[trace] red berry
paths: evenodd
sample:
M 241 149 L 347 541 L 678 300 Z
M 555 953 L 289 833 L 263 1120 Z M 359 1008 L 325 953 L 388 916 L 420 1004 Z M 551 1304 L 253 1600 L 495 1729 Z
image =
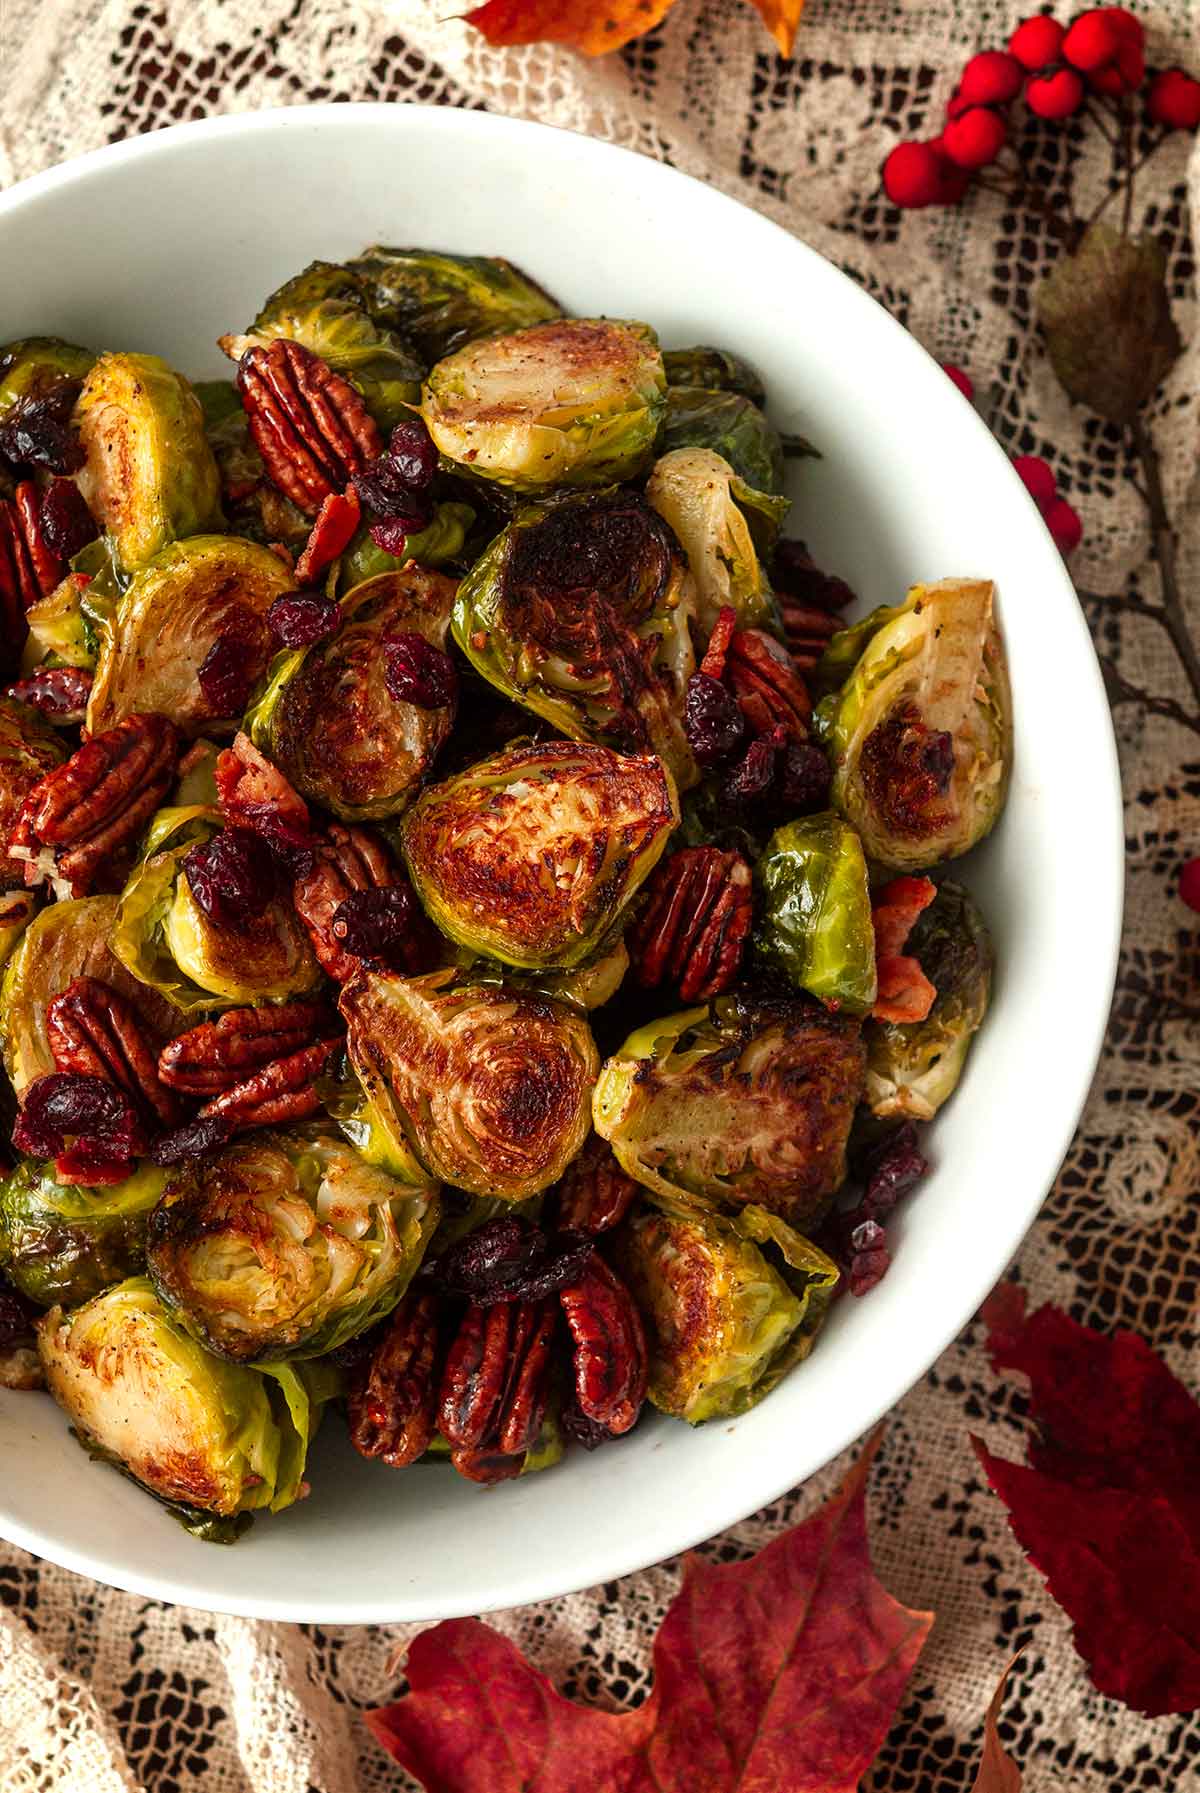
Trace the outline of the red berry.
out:
M 989 107 L 975 106 L 947 124 L 940 139 L 945 155 L 962 169 L 978 169 L 994 161 L 1006 139 L 1007 127 L 1003 118 Z
M 1062 44 L 1062 55 L 1073 66 L 1086 73 L 1101 69 L 1107 64 L 1115 62 L 1122 40 L 1121 34 L 1103 9 L 1092 9 L 1079 15 L 1069 26 Z
M 944 372 L 968 401 L 972 401 L 974 396 L 974 386 L 969 376 L 964 370 L 953 364 L 941 364 Z
M 1200 858 L 1193 858 L 1185 863 L 1180 872 L 1178 887 L 1179 896 L 1187 906 L 1196 911 L 1200 911 Z
M 1057 498 L 1057 482 L 1053 470 L 1043 458 L 1031 455 L 1015 456 L 1012 464 L 1019 477 L 1039 507 L 1046 507 Z
M 1200 124 L 1200 82 L 1177 67 L 1158 72 L 1152 83 L 1147 98 L 1147 110 L 1153 121 L 1170 129 L 1193 130 Z
M 1005 105 L 1012 101 L 1020 92 L 1025 72 L 1015 57 L 1005 51 L 985 50 L 974 55 L 967 63 L 963 71 L 958 91 L 968 103 Z
M 1014 31 L 1009 41 L 1009 52 L 1027 71 L 1038 72 L 1058 59 L 1066 30 L 1057 20 L 1041 15 L 1024 20 Z
M 962 115 L 975 102 L 966 98 L 960 89 L 956 89 L 947 103 L 946 110 L 947 119 L 955 119 Z
M 888 197 L 895 205 L 905 208 L 916 209 L 945 202 L 945 186 L 944 165 L 931 144 L 915 142 L 902 142 L 888 155 L 883 168 L 883 184 Z
M 1049 120 L 1058 120 L 1072 115 L 1083 102 L 1085 91 L 1083 79 L 1075 70 L 1063 68 L 1051 73 L 1034 76 L 1027 85 L 1025 97 L 1030 110 L 1037 116 Z
M 1116 33 L 1121 44 L 1128 47 L 1135 47 L 1141 51 L 1144 47 L 1144 28 L 1140 20 L 1126 8 L 1114 6 L 1099 9 L 1108 20 Z
M 1077 548 L 1082 538 L 1083 530 L 1081 519 L 1073 507 L 1063 498 L 1057 497 L 1043 508 L 1042 513 L 1047 526 L 1061 554 L 1065 557 Z

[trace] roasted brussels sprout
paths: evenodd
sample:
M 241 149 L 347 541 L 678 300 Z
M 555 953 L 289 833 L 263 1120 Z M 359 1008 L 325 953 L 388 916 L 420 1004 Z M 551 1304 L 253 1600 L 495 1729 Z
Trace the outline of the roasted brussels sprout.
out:
M 798 1227 L 820 1214 L 845 1177 L 847 1140 L 855 1107 L 863 1091 L 865 1054 L 857 1018 L 833 1014 L 803 996 L 756 1003 L 735 994 L 641 1027 L 603 1066 L 593 1096 L 593 1122 L 629 1175 L 663 1197 L 759 1204 Z
M 209 380 L 193 382 L 193 389 L 200 404 L 206 431 L 211 436 L 232 420 L 240 420 L 245 417 L 236 385 L 232 380 Z
M 217 644 L 234 643 L 241 668 L 237 682 L 247 692 L 267 668 L 274 644 L 265 617 L 272 603 L 296 585 L 282 559 L 267 548 L 233 536 L 203 535 L 170 544 L 132 578 L 105 630 L 87 712 L 87 726 L 93 734 L 112 727 L 131 713 L 153 710 L 169 717 L 185 734 L 198 734 L 217 723 L 236 721 L 202 689 L 197 673 Z
M 97 358 L 93 352 L 53 337 L 34 337 L 13 342 L 0 349 L 0 424 L 18 403 L 28 399 L 39 399 L 64 382 L 82 383 Z
M 709 391 L 686 387 L 670 387 L 658 444 L 660 453 L 692 448 L 708 450 L 722 456 L 751 495 L 747 508 L 752 528 L 764 547 L 772 544 L 791 505 L 784 494 L 784 452 L 780 437 L 754 402 L 735 393 Z
M 455 593 L 455 581 L 410 563 L 399 572 L 382 574 L 353 589 L 342 602 L 342 620 L 335 636 L 311 648 L 281 654 L 273 664 L 267 688 L 248 714 L 247 729 L 254 742 L 279 766 L 297 790 L 348 821 L 396 815 L 407 804 L 425 776 L 453 723 L 453 708 L 427 709 L 392 697 L 387 689 L 384 639 L 401 632 L 415 632 L 439 648 L 443 647 Z
M 24 866 L 2 850 L 27 793 L 42 776 L 64 761 L 67 755 L 63 740 L 36 710 L 7 697 L 0 697 L 0 892 L 21 888 L 24 883 Z
M 870 1009 L 876 997 L 875 945 L 867 870 L 861 844 L 853 828 L 830 812 L 799 818 L 774 831 L 756 868 L 761 898 L 754 947 L 762 961 L 832 1008 L 864 1013 Z
M 912 588 L 904 605 L 878 612 L 854 633 L 859 655 L 846 681 L 817 705 L 817 729 L 833 758 L 832 804 L 858 829 L 868 858 L 896 871 L 917 872 L 966 852 L 988 833 L 1001 813 L 1006 795 L 1012 752 L 1011 703 L 1005 654 L 993 607 L 993 587 L 989 581 L 949 579 Z M 842 659 L 840 637 L 834 637 L 829 654 L 836 663 Z
M 91 1188 L 58 1181 L 53 1165 L 23 1160 L 0 1185 L 0 1266 L 17 1289 L 41 1306 L 75 1306 L 144 1267 L 147 1220 L 164 1187 L 165 1173 L 146 1163 L 116 1186 Z
M 37 909 L 37 899 L 33 891 L 23 890 L 0 891 L 0 970 L 6 965 Z
M 441 455 L 477 476 L 531 494 L 555 487 L 599 487 L 633 477 L 648 461 L 664 409 L 665 375 L 655 335 L 646 325 L 603 320 L 564 319 L 473 342 L 435 364 L 422 388 L 422 416 Z
M 154 1045 L 161 1045 L 181 1028 L 178 1015 L 157 993 L 127 971 L 111 949 L 120 904 L 114 895 L 58 901 L 40 911 L 27 927 L 7 965 L 0 991 L 0 1036 L 4 1065 L 18 1099 L 35 1078 L 56 1070 L 46 1031 L 45 1015 L 48 1004 L 76 978 L 86 976 L 100 979 L 132 1002 Z
M 428 366 L 475 338 L 501 331 L 513 331 L 562 316 L 560 306 L 535 282 L 502 257 L 464 256 L 426 250 L 372 245 L 346 264 L 357 279 L 372 315 L 414 342 Z
M 670 388 L 697 389 L 742 395 L 758 406 L 765 400 L 765 386 L 756 368 L 732 351 L 707 345 L 695 347 L 664 351 L 663 358 L 667 381 Z
M 506 696 L 544 718 L 561 733 L 633 753 L 657 752 L 683 791 L 700 777 L 683 728 L 686 685 L 695 663 L 689 626 L 694 598 L 677 542 L 661 517 L 634 494 L 622 492 L 571 499 L 525 510 L 497 538 L 459 586 L 452 622 L 456 641 L 478 672 Z
M 752 1205 L 729 1218 L 672 1203 L 655 1203 L 632 1215 L 615 1238 L 616 1260 L 646 1322 L 650 1351 L 649 1398 L 656 1407 L 691 1424 L 744 1412 L 761 1400 L 812 1347 L 840 1276 L 832 1260 L 776 1216 Z
M 25 677 L 44 662 L 90 669 L 96 665 L 101 634 L 87 606 L 88 578 L 70 572 L 48 595 L 36 601 L 25 614 L 29 632 L 22 661 L 22 672 Z
M 440 568 L 462 562 L 466 540 L 475 523 L 475 511 L 471 506 L 454 500 L 437 504 L 433 518 L 426 528 L 406 538 L 402 559 L 392 555 L 374 543 L 367 527 L 361 527 L 338 563 L 336 594 L 343 596 L 364 582 L 385 573 L 399 573 L 409 561 L 426 568 Z
M 684 549 L 697 593 L 697 619 L 705 633 L 711 632 L 721 608 L 732 605 L 741 628 L 755 627 L 773 618 L 773 595 L 747 519 L 750 501 L 787 506 L 787 500 L 769 500 L 764 493 L 751 493 L 721 456 L 704 448 L 680 448 L 657 460 L 646 487 L 646 500 L 665 519 Z
M 993 966 L 992 944 L 983 917 L 966 889 L 948 880 L 942 883 L 932 904 L 917 919 L 905 945 L 905 952 L 915 957 L 938 993 L 926 1021 L 906 1024 L 872 1022 L 867 1025 L 867 1101 L 873 1113 L 880 1118 L 903 1117 L 929 1121 L 958 1085 L 972 1038 L 984 1019 L 989 1001 Z
M 680 815 L 670 774 L 658 757 L 632 758 L 592 744 L 554 741 L 513 746 L 426 792 L 405 816 L 400 833 L 408 871 L 427 912 L 444 932 L 465 947 L 519 968 L 573 967 L 589 957 L 658 860 Z
M 588 1102 L 599 1059 L 585 1018 L 564 1005 L 460 980 L 452 969 L 412 979 L 364 971 L 344 987 L 339 1005 L 348 1025 L 348 1051 L 367 1096 L 394 1131 L 401 1132 L 429 1175 L 473 1193 L 520 1201 L 554 1183 L 582 1144 L 589 1127 Z
M 621 934 L 615 930 L 602 940 L 592 955 L 572 967 L 521 971 L 461 948 L 453 955 L 455 965 L 476 983 L 504 985 L 526 994 L 541 995 L 587 1012 L 606 1004 L 619 988 L 629 967 L 629 954 Z
M 319 982 L 320 972 L 305 929 L 293 907 L 287 890 L 276 893 L 259 913 L 243 912 L 233 926 L 205 912 L 197 901 L 182 862 L 193 848 L 208 843 L 220 824 L 216 815 L 204 805 L 161 810 L 148 831 L 143 859 L 122 891 L 111 949 L 131 976 L 157 991 L 180 1011 L 214 1010 L 263 1001 L 279 1001 L 308 992 Z
M 283 1364 L 267 1372 L 222 1362 L 202 1348 L 167 1315 L 147 1279 L 135 1276 L 68 1313 L 54 1307 L 39 1324 L 38 1341 L 48 1390 L 66 1411 L 87 1449 L 116 1463 L 189 1526 L 218 1541 L 232 1541 L 242 1526 L 214 1530 L 203 1523 L 214 1515 L 227 1520 L 261 1509 L 278 1512 L 302 1496 L 306 1451 L 319 1422 L 322 1400 L 335 1390 L 330 1372 Z
M 222 527 L 217 466 L 205 434 L 202 408 L 189 383 L 155 355 L 105 354 L 91 367 L 77 402 L 75 416 L 86 457 L 79 484 L 94 516 L 101 520 L 112 538 L 125 571 L 135 572 L 173 541 Z
M 157 1293 L 175 1320 L 216 1355 L 237 1362 L 315 1357 L 336 1349 L 384 1317 L 401 1299 L 440 1217 L 436 1186 L 408 1187 L 367 1163 L 341 1137 L 315 1126 L 284 1133 L 257 1132 L 173 1173 L 148 1228 L 147 1269 Z

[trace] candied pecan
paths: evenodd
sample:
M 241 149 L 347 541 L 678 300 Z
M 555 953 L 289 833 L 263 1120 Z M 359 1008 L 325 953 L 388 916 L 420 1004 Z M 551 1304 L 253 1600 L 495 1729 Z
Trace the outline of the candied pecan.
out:
M 42 497 L 36 484 L 31 479 L 17 483 L 13 500 L 17 524 L 38 596 L 48 595 L 58 584 L 66 571 L 65 564 L 47 540 L 42 522 Z
M 523 1456 L 508 1456 L 496 1449 L 481 1448 L 477 1449 L 456 1448 L 451 1453 L 451 1462 L 457 1473 L 465 1478 L 484 1485 L 492 1485 L 519 1475 L 524 1461 Z
M 705 846 L 681 849 L 662 861 L 650 881 L 647 905 L 627 935 L 626 942 L 638 981 L 646 988 L 655 988 L 666 980 L 677 983 L 684 1002 L 703 1001 L 728 989 L 735 981 L 752 919 L 752 876 L 749 864 L 738 852 Z
M 353 476 L 382 451 L 379 433 L 358 391 L 319 357 L 297 343 L 281 337 L 264 346 L 251 346 L 239 361 L 237 382 L 253 439 L 273 483 L 307 516 L 317 516 L 325 499 L 344 490 Z
M 293 901 L 310 937 L 318 961 L 328 976 L 340 983 L 347 981 L 359 967 L 361 960 L 334 937 L 332 926 L 336 912 L 353 892 L 377 890 L 403 884 L 402 876 L 382 836 L 368 827 L 332 823 L 316 847 L 311 868 L 294 879 Z
M 385 1336 L 372 1355 L 364 1377 L 348 1396 L 348 1413 L 351 1443 L 360 1454 L 398 1468 L 414 1463 L 427 1449 L 434 1432 L 438 1390 L 435 1372 L 438 1342 L 438 1302 L 432 1294 L 409 1294 L 394 1311 Z
M 438 1402 L 438 1427 L 452 1447 L 452 1460 L 461 1473 L 477 1480 L 496 1480 L 519 1471 L 521 1458 L 536 1440 L 542 1424 L 549 1381 L 550 1357 L 557 1317 L 554 1301 L 545 1299 L 468 1308 L 447 1356 Z
M 181 1115 L 177 1098 L 160 1082 L 154 1052 L 134 1007 L 124 996 L 100 979 L 84 975 L 75 979 L 47 1005 L 45 1020 L 47 1038 L 57 1071 L 102 1077 L 124 1092 L 146 1123 L 166 1128 L 174 1127 Z
M 163 715 L 138 713 L 85 742 L 70 759 L 44 776 L 29 792 L 10 838 L 11 855 L 31 863 L 30 883 L 46 873 L 76 896 L 86 895 L 99 872 L 130 847 L 171 786 L 178 754 L 178 734 L 173 724 Z M 53 849 L 51 866 L 37 848 Z
M 786 641 L 794 663 L 801 672 L 810 671 L 820 660 L 832 638 L 842 626 L 838 618 L 819 606 L 786 597 L 781 603 L 780 610 Z
M 557 1197 L 556 1222 L 560 1230 L 592 1237 L 611 1230 L 621 1222 L 636 1196 L 639 1186 L 620 1166 L 607 1142 L 594 1133 L 556 1185 L 554 1192 Z
M 276 1059 L 221 1092 L 204 1104 L 198 1113 L 201 1119 L 219 1117 L 233 1122 L 237 1132 L 306 1119 L 318 1111 L 322 1103 L 314 1085 L 341 1040 L 330 1036 L 285 1057 Z
M 329 1036 L 336 1022 L 323 1002 L 300 1000 L 282 1004 L 228 1010 L 214 1021 L 204 1022 L 171 1040 L 159 1055 L 157 1073 L 163 1084 L 193 1096 L 210 1097 L 244 1082 L 249 1074 Z
M 91 672 L 85 669 L 71 666 L 37 668 L 30 677 L 7 687 L 3 694 L 36 709 L 57 723 L 74 724 L 83 722 L 93 680 Z
M 15 608 L 15 615 L 23 619 L 23 613 L 42 595 L 40 583 L 25 536 L 21 515 L 14 500 L 0 499 L 0 586 Z
M 595 1255 L 581 1281 L 560 1291 L 559 1299 L 573 1340 L 575 1397 L 580 1413 L 618 1437 L 634 1425 L 645 1397 L 648 1377 L 648 1356 L 642 1320 L 630 1292 L 603 1259 Z
M 785 649 L 772 637 L 760 630 L 737 630 L 732 637 L 726 661 L 726 674 L 747 722 L 757 735 L 763 735 L 781 725 L 790 739 L 799 742 L 807 740 L 812 707 L 808 692 Z
M 855 594 L 845 581 L 821 570 L 813 560 L 804 543 L 793 538 L 778 541 L 771 563 L 771 583 L 777 595 L 782 597 L 785 612 L 789 600 L 818 607 L 827 612 L 841 611 L 855 601 Z
M 343 493 L 333 493 L 324 499 L 306 544 L 295 565 L 295 577 L 300 585 L 308 585 L 319 572 L 342 554 L 355 534 L 361 515 L 361 507 L 355 487 L 350 484 Z

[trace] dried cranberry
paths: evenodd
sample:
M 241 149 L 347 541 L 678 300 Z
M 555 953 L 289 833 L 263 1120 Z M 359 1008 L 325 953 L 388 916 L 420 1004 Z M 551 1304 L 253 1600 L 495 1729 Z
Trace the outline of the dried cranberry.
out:
M 81 383 L 74 381 L 62 381 L 43 394 L 26 396 L 15 404 L 0 429 L 0 451 L 12 464 L 44 467 L 52 472 L 65 475 L 75 471 L 83 464 L 84 454 L 71 420 Z
M 890 1265 L 891 1257 L 884 1230 L 877 1221 L 869 1219 L 860 1223 L 850 1234 L 848 1271 L 850 1291 L 853 1296 L 862 1296 L 880 1282 Z
M 7 1350 L 32 1338 L 34 1321 L 38 1315 L 39 1310 L 4 1279 L 0 1277 L 0 1350 Z
M 400 884 L 353 892 L 336 909 L 330 926 L 334 937 L 346 950 L 373 968 L 412 974 L 428 969 L 437 949 L 437 937 L 408 884 Z
M 306 647 L 335 634 L 341 619 L 341 610 L 338 604 L 313 591 L 302 591 L 279 598 L 271 606 L 267 613 L 267 623 L 273 634 L 285 647 L 294 649 Z
M 826 754 L 814 744 L 789 742 L 783 753 L 777 776 L 777 794 L 780 805 L 791 814 L 809 813 L 827 807 L 833 772 Z
M 455 704 L 458 690 L 457 670 L 449 655 L 414 631 L 402 631 L 389 636 L 384 643 L 386 688 L 394 701 L 410 703 L 425 709 L 439 709 Z
M 204 1117 L 198 1117 L 163 1135 L 154 1143 L 150 1154 L 155 1164 L 166 1167 L 201 1158 L 227 1144 L 236 1131 L 236 1123 L 226 1116 L 215 1115 Z
M 797 540 L 782 540 L 776 546 L 771 565 L 771 582 L 776 591 L 830 611 L 840 611 L 855 601 L 855 594 L 845 581 L 822 571 L 812 559 L 805 544 Z
M 563 1406 L 560 1415 L 560 1426 L 564 1435 L 587 1450 L 592 1451 L 613 1439 L 614 1435 L 608 1428 L 583 1413 L 578 1404 L 576 1395 L 572 1392 Z
M 26 1090 L 11 1140 L 18 1151 L 44 1160 L 64 1151 L 69 1139 L 82 1137 L 99 1158 L 132 1158 L 140 1141 L 139 1120 L 127 1096 L 105 1078 L 81 1073 L 55 1072 L 35 1079 Z
M 38 517 L 39 527 L 47 548 L 61 560 L 69 561 L 99 534 L 98 528 L 76 484 L 68 478 L 56 477 L 49 482 L 41 496 Z
M 4 695 L 26 704 L 59 723 L 77 723 L 83 720 L 92 683 L 92 673 L 82 668 L 66 666 L 54 668 L 39 668 L 28 678 L 6 688 Z
M 688 682 L 686 696 L 685 733 L 696 759 L 702 767 L 711 768 L 729 757 L 741 744 L 745 734 L 745 721 L 740 707 L 732 692 L 718 679 L 703 671 L 693 673 Z
M 269 844 L 261 837 L 245 830 L 226 827 L 213 836 L 209 842 L 196 845 L 184 856 L 183 867 L 192 895 L 202 911 L 219 925 L 236 926 L 244 919 L 260 916 L 277 893 L 278 877 L 276 861 Z
M 438 454 L 426 426 L 420 418 L 414 418 L 394 426 L 389 441 L 388 458 L 398 478 L 412 491 L 422 491 L 432 484 L 438 468 Z
M 722 783 L 721 793 L 726 802 L 735 807 L 740 807 L 761 801 L 771 792 L 780 753 L 787 743 L 787 732 L 783 725 L 778 725 L 768 733 L 758 737 L 752 742 L 743 759 L 727 774 Z
M 864 1165 L 865 1183 L 861 1205 L 863 1212 L 874 1218 L 887 1212 L 927 1174 L 929 1165 L 919 1149 L 916 1125 L 911 1121 L 901 1123 L 887 1134 L 881 1144 L 874 1148 Z
M 509 1301 L 540 1299 L 580 1280 L 595 1250 L 591 1241 L 579 1235 L 563 1234 L 552 1244 L 541 1230 L 513 1216 L 500 1216 L 476 1229 L 442 1255 L 432 1268 L 445 1291 L 483 1306 Z
M 238 627 L 235 619 L 234 626 L 215 641 L 198 668 L 197 679 L 206 702 L 215 718 L 240 717 L 245 710 L 262 668 L 263 654 L 253 637 L 258 632 Z
M 361 503 L 374 514 L 376 520 L 371 529 L 372 539 L 378 540 L 375 531 L 384 523 L 401 528 L 406 534 L 417 533 L 427 526 L 433 515 L 432 501 L 425 492 L 413 490 L 397 476 L 388 457 L 380 457 L 354 478 L 354 486 Z

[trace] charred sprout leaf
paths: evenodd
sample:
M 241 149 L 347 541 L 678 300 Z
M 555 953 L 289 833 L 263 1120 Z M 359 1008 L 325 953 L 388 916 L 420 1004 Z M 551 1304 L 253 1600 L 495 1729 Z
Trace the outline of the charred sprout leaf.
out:
M 665 378 L 655 335 L 645 324 L 568 318 L 471 343 L 434 365 L 423 387 L 421 413 L 441 455 L 476 476 L 522 492 L 537 493 L 556 487 L 600 487 L 635 476 L 649 459 L 664 408 Z
M 1059 258 L 1039 289 L 1037 308 L 1053 370 L 1068 394 L 1105 418 L 1122 426 L 1132 422 L 1180 355 L 1183 344 L 1171 314 L 1164 249 L 1152 238 L 1132 240 L 1101 220 L 1090 225 L 1074 254 Z
M 11 698 L 0 697 L 0 892 L 20 888 L 24 881 L 24 865 L 6 855 L 4 846 L 27 793 L 40 778 L 66 759 L 68 753 L 62 737 L 34 709 Z
M 733 607 L 739 628 L 757 627 L 774 619 L 774 600 L 764 566 L 759 559 L 749 519 L 753 505 L 774 506 L 781 520 L 788 503 L 748 490 L 721 456 L 705 448 L 679 448 L 663 456 L 655 464 L 646 487 L 646 500 L 665 519 L 684 549 L 697 593 L 696 617 L 704 633 L 710 635 L 722 607 Z
M 793 820 L 773 833 L 756 869 L 760 888 L 759 920 L 753 941 L 757 955 L 772 969 L 781 973 L 798 989 L 807 990 L 831 1008 L 863 1013 L 871 1009 L 876 993 L 875 945 L 867 870 L 860 841 L 853 828 L 829 812 Z
M 342 602 L 343 621 L 335 635 L 307 649 L 285 652 L 273 663 L 268 685 L 246 718 L 253 742 L 276 763 L 299 792 L 346 820 L 387 817 L 403 809 L 423 780 L 453 724 L 453 708 L 427 709 L 394 699 L 386 687 L 386 639 L 401 632 L 416 632 L 440 650 L 445 642 L 456 584 L 442 574 L 408 564 L 400 572 L 382 574 L 353 589 Z
M 740 1413 L 757 1404 L 812 1347 L 840 1276 L 834 1262 L 775 1215 L 752 1206 L 729 1218 L 672 1202 L 654 1202 L 628 1219 L 616 1240 L 617 1263 L 646 1321 L 650 1348 L 649 1398 L 657 1408 L 692 1424 Z
M 471 506 L 456 500 L 437 504 L 432 521 L 423 529 L 406 537 L 403 557 L 390 554 L 374 542 L 368 527 L 362 526 L 337 564 L 336 590 L 338 595 L 344 595 L 362 583 L 385 573 L 399 573 L 409 560 L 424 568 L 456 567 L 466 564 L 464 546 L 475 521 L 475 512 Z
M 332 1378 L 282 1366 L 268 1374 L 221 1362 L 194 1342 L 166 1313 L 146 1278 L 135 1277 L 120 1283 L 70 1313 L 54 1307 L 39 1324 L 38 1339 L 48 1389 L 75 1424 L 86 1447 L 119 1463 L 135 1480 L 166 1502 L 227 1518 L 257 1509 L 281 1510 L 301 1496 L 306 1452 L 319 1420 L 322 1400 L 334 1391 Z
M 672 1015 L 636 1030 L 603 1066 L 593 1097 L 594 1124 L 628 1174 L 662 1197 L 762 1205 L 798 1227 L 820 1213 L 845 1178 L 848 1131 L 863 1087 L 865 1055 L 856 1018 L 834 1015 L 804 997 L 774 999 L 761 1007 L 732 998 Z
M 715 392 L 686 387 L 670 387 L 658 444 L 661 453 L 686 449 L 704 449 L 723 457 L 739 480 L 754 494 L 757 502 L 752 508 L 752 525 L 766 547 L 773 542 L 791 504 L 784 495 L 784 451 L 780 437 L 758 406 L 747 398 L 728 392 Z
M 347 263 L 348 270 L 356 276 L 371 314 L 380 322 L 400 331 L 416 345 L 427 367 L 474 338 L 502 331 L 509 332 L 562 316 L 561 308 L 541 287 L 504 258 L 456 255 L 428 250 L 373 245 Z
M 438 1221 L 436 1185 L 414 1190 L 368 1164 L 338 1136 L 313 1127 L 283 1133 L 257 1132 L 172 1173 L 149 1227 L 147 1258 L 149 1276 L 167 1311 L 214 1354 L 234 1362 L 323 1356 L 383 1319 L 402 1297 Z
M 565 1006 L 503 989 L 459 981 L 452 970 L 410 979 L 375 973 L 361 974 L 344 988 L 339 1007 L 348 1024 L 348 1051 L 368 1098 L 404 1138 L 430 1175 L 473 1193 L 520 1201 L 552 1184 L 581 1146 L 588 1132 L 588 1101 L 598 1067 L 598 1055 L 585 1019 Z
M 186 1013 L 298 996 L 314 988 L 321 976 L 305 930 L 286 895 L 274 895 L 257 914 L 243 913 L 234 921 L 220 919 L 202 910 L 182 864 L 192 848 L 209 843 L 219 826 L 218 818 L 207 808 L 196 806 L 159 811 L 147 837 L 145 855 L 121 894 L 111 948 L 127 972 Z
M 713 346 L 698 346 L 690 348 L 664 351 L 663 358 L 669 388 L 688 388 L 742 395 L 758 406 L 765 400 L 765 388 L 758 370 L 734 352 Z
M 496 539 L 459 586 L 452 622 L 456 641 L 476 670 L 502 693 L 544 719 L 562 734 L 634 753 L 657 752 L 683 791 L 700 776 L 684 731 L 685 689 L 695 663 L 690 631 L 693 596 L 677 541 L 662 519 L 635 494 L 622 492 L 576 498 L 524 510 Z
M 961 1075 L 972 1038 L 984 1019 L 989 1001 L 993 964 L 992 944 L 981 914 L 966 889 L 948 880 L 940 885 L 934 902 L 917 919 L 903 950 L 916 958 L 938 994 L 925 1022 L 904 1024 L 873 1022 L 868 1025 L 867 1101 L 873 1113 L 881 1118 L 906 1117 L 929 1121 L 954 1090 Z
M 295 588 L 295 581 L 282 560 L 268 549 L 234 536 L 200 535 L 169 545 L 132 578 L 105 630 L 88 708 L 88 726 L 93 734 L 108 729 L 133 712 L 153 710 L 167 716 L 186 734 L 199 734 L 211 725 L 236 721 L 207 695 L 197 675 L 215 649 L 227 642 L 234 644 L 237 663 L 244 673 L 242 689 L 250 688 L 267 668 L 273 644 L 265 616 L 276 599 Z
M 0 1266 L 20 1292 L 43 1307 L 77 1305 L 143 1267 L 147 1219 L 162 1191 L 165 1174 L 150 1165 L 142 1165 L 122 1183 L 96 1189 L 58 1181 L 53 1164 L 24 1159 L 0 1186 Z
M 368 1097 L 353 1067 L 345 1055 L 341 1055 L 330 1072 L 317 1080 L 317 1089 L 327 1113 L 364 1162 L 385 1172 L 392 1179 L 409 1189 L 424 1190 L 431 1188 L 431 1179 L 415 1155 L 389 1101 L 377 1104 Z
M 857 830 L 868 858 L 896 871 L 917 872 L 966 852 L 987 834 L 1000 815 L 1006 795 L 1012 752 L 1011 700 L 1004 647 L 994 613 L 993 586 L 987 581 L 949 579 L 912 588 L 904 605 L 878 612 L 851 631 L 858 656 L 846 681 L 821 701 L 816 712 L 816 728 L 833 761 L 832 804 Z M 847 655 L 840 636 L 833 637 L 828 658 L 841 669 Z
M 156 355 L 104 354 L 96 362 L 85 380 L 74 415 L 86 457 L 79 484 L 92 512 L 111 535 L 120 564 L 128 572 L 137 571 L 174 540 L 222 528 L 217 466 L 205 434 L 203 411 L 191 385 Z
M 523 968 L 574 967 L 589 958 L 659 859 L 680 815 L 670 775 L 657 757 L 633 758 L 593 745 L 556 741 L 512 747 L 426 792 L 406 815 L 400 832 L 409 873 L 429 915 L 455 942 L 487 957 Z

